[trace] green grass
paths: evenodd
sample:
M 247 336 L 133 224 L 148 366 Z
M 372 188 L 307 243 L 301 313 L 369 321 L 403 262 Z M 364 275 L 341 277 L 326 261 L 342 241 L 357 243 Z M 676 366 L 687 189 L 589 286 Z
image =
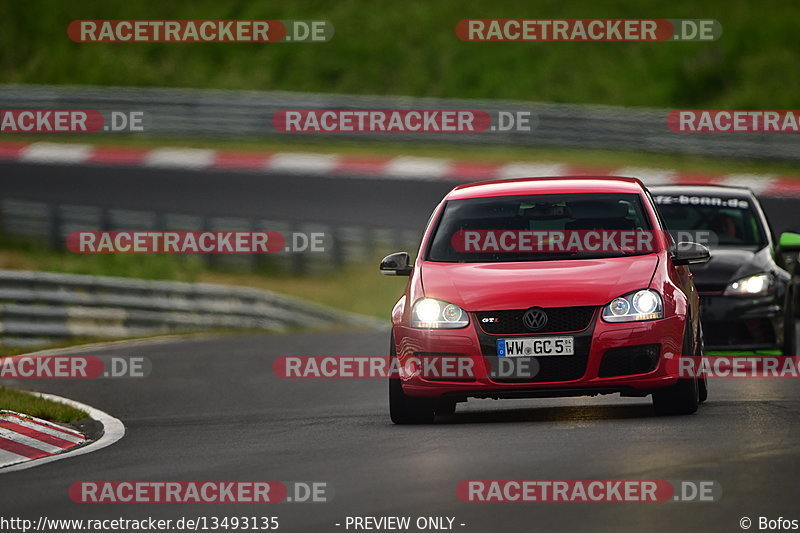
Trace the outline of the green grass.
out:
M 382 276 L 378 270 L 379 256 L 372 259 L 348 265 L 336 271 L 316 276 L 295 276 L 232 274 L 216 271 L 206 271 L 201 274 L 198 281 L 236 285 L 245 285 L 277 292 L 301 298 L 346 311 L 377 317 L 388 321 L 392 307 L 400 296 L 409 278 L 405 277 Z
M 52 421 L 67 423 L 76 421 L 88 418 L 88 414 L 83 411 L 64 404 L 46 399 L 24 392 L 0 386 L 0 409 L 5 409 Z
M 415 0 L 388 2 L 303 0 L 274 2 L 196 0 L 192 2 L 86 0 L 82 2 L 38 1 L 0 3 L 0 73 L 5 83 L 88 84 L 308 91 L 366 94 L 509 99 L 636 106 L 793 109 L 800 103 L 800 59 L 795 20 L 800 19 L 800 3 L 775 0 L 711 0 L 701 3 L 691 0 L 655 0 L 644 4 L 634 0 L 589 1 L 531 0 L 499 0 L 489 3 Z M 722 37 L 713 43 L 600 43 L 538 42 L 472 43 L 459 41 L 453 29 L 462 18 L 594 18 L 714 18 L 723 25 Z M 230 43 L 74 43 L 67 38 L 66 27 L 74 19 L 326 19 L 336 27 L 331 43 L 264 44 Z
M 0 268 L 34 270 L 90 275 L 120 276 L 154 280 L 195 281 L 205 267 L 198 257 L 190 256 L 164 255 L 100 254 L 91 256 L 51 250 L 36 243 L 4 238 L 0 238 Z

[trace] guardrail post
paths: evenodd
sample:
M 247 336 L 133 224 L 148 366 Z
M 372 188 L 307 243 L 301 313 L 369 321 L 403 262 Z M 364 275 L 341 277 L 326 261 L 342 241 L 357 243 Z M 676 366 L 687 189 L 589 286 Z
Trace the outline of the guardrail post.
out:
M 50 247 L 55 250 L 62 250 L 66 248 L 62 228 L 62 216 L 58 205 L 47 204 L 47 214 L 49 222 L 49 239 Z

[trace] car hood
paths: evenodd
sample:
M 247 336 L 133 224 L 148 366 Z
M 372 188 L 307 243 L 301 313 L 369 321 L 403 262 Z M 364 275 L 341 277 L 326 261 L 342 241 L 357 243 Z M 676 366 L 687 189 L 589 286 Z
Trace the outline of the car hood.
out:
M 420 270 L 425 296 L 440 299 L 456 304 L 468 311 L 514 309 L 520 309 L 534 306 L 551 307 L 574 306 L 600 306 L 623 294 L 649 286 L 659 260 L 656 254 L 613 258 L 554 261 L 492 263 L 442 263 L 424 262 Z
M 711 259 L 706 263 L 691 266 L 694 281 L 699 290 L 708 289 L 717 289 L 733 281 L 758 273 L 771 271 L 771 260 L 768 246 L 758 251 L 743 249 L 734 249 L 716 248 L 711 250 Z

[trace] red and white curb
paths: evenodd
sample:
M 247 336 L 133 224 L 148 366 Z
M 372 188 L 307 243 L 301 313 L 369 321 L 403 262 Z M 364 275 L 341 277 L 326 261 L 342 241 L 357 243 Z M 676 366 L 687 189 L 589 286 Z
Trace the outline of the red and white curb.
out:
M 111 445 L 123 437 L 125 433 L 125 428 L 121 421 L 101 411 L 81 403 L 54 395 L 39 393 L 32 393 L 44 398 L 69 405 L 87 412 L 91 418 L 103 424 L 103 434 L 97 441 L 88 441 L 86 436 L 75 430 L 22 414 L 4 410 L 0 411 L 0 474 L 21 470 L 69 457 L 86 454 Z
M 24 462 L 28 460 L 52 456 L 86 443 L 86 436 L 79 432 L 41 419 L 6 410 L 0 410 L 0 468 Z
M 79 144 L 0 142 L 0 160 L 50 164 L 103 165 L 195 170 L 213 169 L 254 171 L 268 173 L 277 172 L 336 177 L 340 176 L 394 179 L 471 181 L 488 179 L 538 176 L 609 175 L 639 177 L 646 185 L 663 184 L 706 184 L 748 186 L 759 195 L 774 197 L 800 197 L 800 176 L 769 174 L 719 174 L 684 172 L 666 169 L 631 167 L 604 167 L 544 162 L 516 162 L 502 163 L 405 156 L 386 157 L 308 153 L 268 153 L 186 148 L 137 148 Z

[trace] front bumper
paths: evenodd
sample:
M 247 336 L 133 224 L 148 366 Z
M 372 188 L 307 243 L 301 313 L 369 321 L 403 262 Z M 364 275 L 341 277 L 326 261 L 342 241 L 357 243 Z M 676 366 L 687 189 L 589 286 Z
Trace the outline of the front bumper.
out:
M 757 297 L 726 296 L 719 293 L 701 293 L 701 320 L 703 327 L 706 350 L 751 350 L 774 349 L 781 346 L 783 339 L 783 330 L 784 312 L 777 296 L 773 294 Z
M 588 328 L 580 332 L 508 335 L 490 335 L 479 328 L 472 314 L 470 325 L 459 330 L 426 330 L 400 326 L 394 327 L 394 337 L 400 365 L 405 365 L 408 360 L 434 356 L 470 358 L 473 371 L 468 377 L 432 377 L 421 372 L 412 372 L 401 375 L 404 392 L 410 396 L 425 397 L 444 397 L 463 400 L 469 397 L 489 397 L 498 398 L 588 395 L 618 392 L 627 395 L 644 395 L 653 390 L 675 384 L 678 378 L 677 362 L 681 353 L 685 328 L 685 317 L 677 316 L 646 322 L 609 324 L 599 319 L 599 309 Z M 569 335 L 575 337 L 576 355 L 569 356 L 501 358 L 496 355 L 496 340 L 501 338 L 551 336 Z M 652 368 L 637 373 L 636 365 L 611 365 L 613 371 L 603 361 L 608 352 L 619 349 L 656 345 Z M 509 377 L 497 371 L 502 359 L 530 360 L 535 371 L 530 375 Z M 627 367 L 633 373 L 620 375 Z

